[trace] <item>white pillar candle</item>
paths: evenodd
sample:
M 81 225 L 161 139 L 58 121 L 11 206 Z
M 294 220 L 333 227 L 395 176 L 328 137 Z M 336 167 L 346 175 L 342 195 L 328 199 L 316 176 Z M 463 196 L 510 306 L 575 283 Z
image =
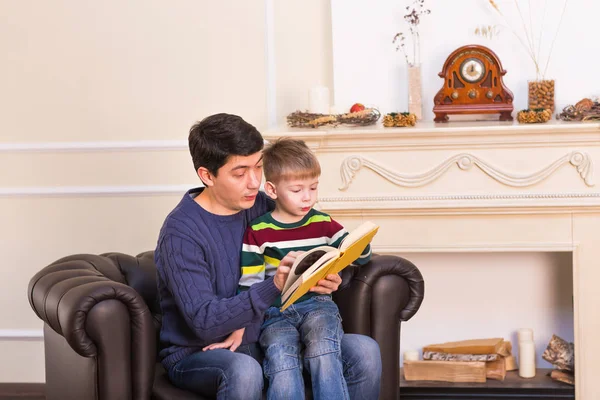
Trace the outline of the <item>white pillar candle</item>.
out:
M 309 92 L 309 112 L 314 113 L 325 114 L 329 114 L 330 105 L 329 94 L 329 89 L 326 87 L 312 87 Z
M 407 350 L 409 351 L 405 351 L 403 355 L 404 359 L 404 361 L 417 361 L 419 360 L 419 356 L 418 351 L 414 350 Z
M 518 330 L 517 334 L 518 338 L 518 342 L 525 341 L 533 341 L 533 333 L 532 329 L 528 328 L 523 328 Z
M 535 345 L 533 341 L 519 341 L 519 376 L 523 378 L 531 378 L 535 377 L 536 373 L 535 350 Z

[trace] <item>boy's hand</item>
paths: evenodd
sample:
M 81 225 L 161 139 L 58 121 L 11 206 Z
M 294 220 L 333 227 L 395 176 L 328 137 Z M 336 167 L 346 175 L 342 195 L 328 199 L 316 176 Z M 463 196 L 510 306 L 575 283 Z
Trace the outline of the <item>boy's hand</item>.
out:
M 312 287 L 309 292 L 315 292 L 321 294 L 330 294 L 338 289 L 342 281 L 341 277 L 337 274 L 328 274 L 325 278 L 318 281 L 317 286 Z
M 242 328 L 235 331 L 228 336 L 223 342 L 211 344 L 203 348 L 203 351 L 211 350 L 216 349 L 229 349 L 233 352 L 239 347 L 242 341 L 243 335 L 246 328 Z
M 274 277 L 274 283 L 277 288 L 281 291 L 283 288 L 292 266 L 295 260 L 302 252 L 296 251 L 291 251 L 282 259 L 277 269 L 276 273 Z

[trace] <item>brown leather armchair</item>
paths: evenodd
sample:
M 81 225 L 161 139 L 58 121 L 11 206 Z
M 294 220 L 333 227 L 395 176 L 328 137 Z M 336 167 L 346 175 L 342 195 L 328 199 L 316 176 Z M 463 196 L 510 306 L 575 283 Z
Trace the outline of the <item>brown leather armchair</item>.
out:
M 157 338 L 161 321 L 156 284 L 156 268 L 151 251 L 135 256 L 118 253 L 109 253 L 100 255 L 82 254 L 65 257 L 44 268 L 30 280 L 28 291 L 29 302 L 38 317 L 44 321 L 44 333 L 47 400 L 84 400 L 159 399 L 202 400 L 200 396 L 178 389 L 170 384 L 164 370 L 156 360 L 157 350 Z M 399 358 L 401 321 L 407 321 L 417 312 L 423 299 L 424 285 L 421 273 L 411 262 L 396 256 L 374 255 L 371 262 L 362 267 L 350 267 L 344 270 L 342 286 L 334 295 L 343 319 L 344 331 L 351 333 L 359 333 L 371 336 L 379 343 L 383 366 L 381 399 L 396 399 L 399 395 Z

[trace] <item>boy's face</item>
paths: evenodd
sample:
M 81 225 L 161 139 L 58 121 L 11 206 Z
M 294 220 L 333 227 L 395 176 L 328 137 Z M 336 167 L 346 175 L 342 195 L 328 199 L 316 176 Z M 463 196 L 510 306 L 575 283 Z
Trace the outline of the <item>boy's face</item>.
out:
M 276 184 L 268 182 L 265 188 L 270 196 L 275 199 L 277 212 L 282 216 L 288 217 L 291 220 L 298 220 L 305 216 L 315 204 L 317 200 L 318 188 L 318 177 L 313 178 L 281 180 Z
M 211 174 L 210 181 L 205 183 L 211 187 L 212 194 L 219 207 L 219 214 L 228 215 L 250 208 L 254 205 L 261 183 L 263 170 L 262 150 L 249 156 L 231 156 L 225 165 L 223 165 L 218 171 L 217 177 Z

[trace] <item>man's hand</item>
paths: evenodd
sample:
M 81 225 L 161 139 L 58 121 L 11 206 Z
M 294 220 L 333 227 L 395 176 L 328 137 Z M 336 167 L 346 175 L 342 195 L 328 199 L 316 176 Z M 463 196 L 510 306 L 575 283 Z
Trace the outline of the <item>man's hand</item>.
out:
M 218 343 L 211 344 L 203 348 L 203 351 L 206 351 L 216 349 L 229 349 L 233 352 L 239 347 L 242 341 L 243 335 L 246 328 L 242 328 L 235 331 L 228 336 L 225 341 Z
M 336 274 L 328 274 L 325 278 L 318 281 L 317 285 L 310 289 L 311 292 L 315 292 L 321 294 L 330 294 L 338 289 L 340 284 L 343 282 L 340 276 Z
M 277 288 L 281 291 L 283 288 L 292 266 L 295 260 L 301 253 L 300 251 L 291 251 L 282 259 L 277 269 L 276 273 L 274 277 L 274 283 Z

